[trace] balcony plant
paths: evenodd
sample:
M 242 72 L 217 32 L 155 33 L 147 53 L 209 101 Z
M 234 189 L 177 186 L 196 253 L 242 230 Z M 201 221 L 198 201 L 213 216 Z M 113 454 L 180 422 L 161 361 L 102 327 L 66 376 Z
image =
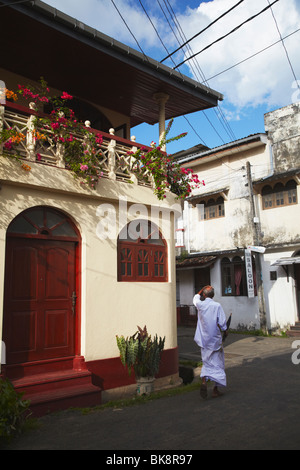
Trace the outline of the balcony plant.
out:
M 100 133 L 96 134 L 90 130 L 81 122 L 77 120 L 75 114 L 70 105 L 73 96 L 64 91 L 60 96 L 52 96 L 46 81 L 41 77 L 39 88 L 35 88 L 21 85 L 16 93 L 10 90 L 6 90 L 6 98 L 17 102 L 18 95 L 20 95 L 31 103 L 31 107 L 35 113 L 35 118 L 33 122 L 34 128 L 32 134 L 34 141 L 40 141 L 51 147 L 60 146 L 63 151 L 63 156 L 67 168 L 71 170 L 76 177 L 93 188 L 95 188 L 98 181 L 101 177 L 102 173 L 97 156 L 98 146 L 102 144 L 103 139 Z M 3 129 L 0 133 L 0 141 L 3 145 L 4 155 L 11 156 L 20 159 L 20 155 L 18 155 L 18 145 L 26 140 L 26 135 L 13 128 Z M 50 114 L 42 114 L 42 109 L 46 105 Z M 23 169 L 30 171 L 30 166 L 22 164 Z M 40 153 L 37 153 L 37 160 L 41 159 Z
M 154 379 L 159 370 L 161 360 L 161 356 L 165 343 L 165 338 L 158 338 L 157 334 L 153 339 L 148 333 L 146 326 L 142 330 L 139 326 L 137 331 L 133 336 L 125 338 L 124 336 L 116 336 L 118 346 L 120 353 L 120 358 L 123 365 L 127 370 L 130 377 L 133 369 L 138 386 L 137 389 L 138 394 L 148 393 L 152 391 Z
M 60 149 L 66 166 L 83 183 L 95 189 L 99 180 L 103 175 L 98 156 L 103 139 L 100 133 L 94 132 L 77 119 L 71 107 L 73 96 L 66 92 L 61 93 L 60 96 L 53 96 L 46 81 L 42 78 L 38 87 L 19 85 L 17 92 L 6 90 L 6 98 L 11 100 L 16 101 L 20 95 L 31 103 L 31 107 L 36 106 L 32 114 L 35 118 L 31 124 L 35 128 L 30 130 L 32 138 L 40 144 L 40 148 L 47 147 Z M 184 169 L 162 150 L 166 144 L 176 141 L 184 137 L 186 133 L 170 138 L 168 136 L 174 120 L 170 120 L 166 130 L 158 146 L 152 142 L 151 149 L 139 148 L 135 153 L 129 152 L 132 157 L 129 170 L 136 174 L 137 178 L 148 181 L 150 174 L 155 187 L 154 192 L 160 201 L 165 199 L 167 192 L 171 192 L 183 200 L 191 194 L 192 189 L 204 184 L 191 169 Z M 21 133 L 18 129 L 11 128 L 0 130 L 0 143 L 3 147 L 4 155 L 21 159 L 18 150 L 23 143 L 23 149 L 26 145 L 26 133 Z M 29 165 L 21 162 L 22 168 L 27 171 L 31 169 Z M 37 161 L 41 160 L 41 154 L 37 151 L 36 155 Z M 41 113 L 46 105 L 49 114 Z
M 166 192 L 169 191 L 176 195 L 177 198 L 184 199 L 191 195 L 192 189 L 205 185 L 204 181 L 200 181 L 197 174 L 193 174 L 193 170 L 183 168 L 173 159 L 171 155 L 167 155 L 162 149 L 168 144 L 178 140 L 188 135 L 185 132 L 177 136 L 169 138 L 168 136 L 172 127 L 174 120 L 171 118 L 158 146 L 153 141 L 151 145 L 152 149 L 148 151 L 147 149 L 143 148 L 138 149 L 132 156 L 135 160 L 133 167 L 133 171 L 137 173 L 138 177 L 143 174 L 143 168 L 145 171 L 143 176 L 147 178 L 148 171 L 152 175 L 155 186 L 155 193 L 160 201 L 166 198 Z

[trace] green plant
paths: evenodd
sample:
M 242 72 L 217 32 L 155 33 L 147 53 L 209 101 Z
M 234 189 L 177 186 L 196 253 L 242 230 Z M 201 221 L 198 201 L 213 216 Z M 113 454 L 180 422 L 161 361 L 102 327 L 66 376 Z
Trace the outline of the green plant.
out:
M 0 379 L 0 438 L 9 439 L 21 432 L 25 421 L 28 416 L 29 401 L 22 400 L 22 394 L 17 393 L 9 380 Z
M 174 120 L 171 118 L 158 146 L 153 141 L 151 145 L 152 149 L 150 150 L 143 148 L 138 149 L 135 153 L 130 153 L 135 160 L 133 168 L 139 178 L 142 170 L 142 176 L 144 171 L 144 179 L 147 179 L 147 173 L 151 173 L 155 186 L 155 193 L 159 200 L 166 198 L 166 191 L 169 191 L 176 195 L 178 199 L 184 199 L 191 195 L 192 189 L 201 185 L 205 185 L 204 181 L 200 181 L 197 174 L 194 174 L 192 169 L 187 169 L 180 166 L 177 162 L 173 160 L 172 156 L 167 154 L 162 150 L 166 144 L 176 141 L 188 135 L 183 133 L 175 137 L 167 138 L 172 126 Z
M 153 377 L 158 373 L 161 359 L 161 354 L 164 348 L 165 338 L 158 338 L 157 334 L 153 339 L 148 334 L 146 325 L 142 330 L 139 326 L 137 331 L 133 336 L 125 338 L 124 336 L 116 336 L 118 348 L 119 348 L 121 361 L 124 367 L 127 367 L 130 376 L 133 368 L 135 375 L 136 378 L 143 377 Z
M 35 115 L 33 136 L 35 141 L 42 141 L 51 147 L 60 145 L 63 150 L 63 155 L 67 168 L 73 172 L 74 176 L 80 178 L 82 182 L 89 185 L 94 189 L 98 181 L 103 176 L 97 155 L 98 151 L 103 139 L 100 133 L 96 134 L 87 128 L 84 123 L 77 120 L 74 112 L 69 105 L 74 97 L 64 91 L 60 96 L 51 96 L 50 90 L 45 80 L 41 78 L 38 88 L 20 85 L 17 93 L 7 90 L 6 96 L 12 96 L 16 102 L 18 94 L 24 98 L 35 104 Z M 18 157 L 18 145 L 26 139 L 25 134 L 18 132 L 13 128 L 3 129 L 0 133 L 0 141 L 3 145 L 4 155 L 9 156 Z M 41 114 L 41 106 L 47 106 L 48 114 Z M 30 171 L 30 166 L 22 164 L 24 170 Z M 37 152 L 37 161 L 42 157 Z
M 38 87 L 20 85 L 17 93 L 6 89 L 6 98 L 17 100 L 19 95 L 35 104 L 35 115 L 33 136 L 36 141 L 40 141 L 41 146 L 61 147 L 66 165 L 81 182 L 87 184 L 94 189 L 98 181 L 103 175 L 98 156 L 100 147 L 103 142 L 103 138 L 100 133 L 96 134 L 82 122 L 78 121 L 71 107 L 73 96 L 64 91 L 60 96 L 52 96 L 46 81 L 41 77 Z M 200 181 L 197 174 L 194 174 L 192 169 L 182 168 L 172 157 L 163 151 L 165 145 L 185 137 L 186 132 L 174 137 L 168 138 L 173 122 L 171 118 L 158 146 L 152 141 L 151 148 L 141 147 L 135 153 L 128 152 L 132 157 L 131 169 L 137 178 L 149 183 L 149 175 L 152 179 L 155 186 L 154 192 L 160 201 L 165 199 L 168 190 L 180 199 L 184 199 L 191 195 L 192 189 L 204 185 L 204 181 Z M 18 145 L 26 140 L 26 135 L 11 128 L 0 131 L 0 142 L 3 146 L 5 156 L 18 157 Z M 23 164 L 23 169 L 27 171 L 31 169 L 29 165 Z M 43 106 L 47 107 L 47 114 L 41 114 Z M 37 152 L 37 160 L 41 160 L 41 155 Z

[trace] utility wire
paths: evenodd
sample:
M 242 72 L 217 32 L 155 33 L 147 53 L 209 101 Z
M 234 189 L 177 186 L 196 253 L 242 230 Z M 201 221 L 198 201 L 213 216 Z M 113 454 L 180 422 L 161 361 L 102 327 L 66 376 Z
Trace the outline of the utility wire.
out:
M 134 39 L 140 50 L 146 59 L 147 60 L 149 61 L 148 57 L 147 57 L 139 43 L 137 39 L 129 27 L 126 21 L 122 15 L 120 11 L 116 5 L 114 1 L 115 0 L 111 0 L 111 1 L 118 13 L 125 25 L 128 30 Z
M 255 53 L 239 62 L 224 70 L 214 75 L 207 80 L 209 80 L 213 79 L 224 73 L 225 73 L 230 70 L 253 58 L 264 52 L 274 46 L 283 41 L 280 39 L 274 43 Z M 300 27 L 299 29 L 282 38 L 284 40 L 297 33 L 300 31 Z
M 300 90 L 300 86 L 298 81 L 294 70 L 290 59 L 289 54 L 285 45 L 284 40 L 282 37 L 281 32 L 279 28 L 278 23 L 276 19 L 275 15 L 271 6 L 269 0 L 267 0 L 267 1 L 270 6 L 272 15 L 278 32 L 280 39 L 280 40 L 285 51 L 286 56 L 294 78 L 299 90 Z
M 163 62 L 172 56 L 177 52 L 184 47 L 193 40 L 197 37 L 203 33 L 216 23 L 221 19 L 231 12 L 233 10 L 239 6 L 244 0 L 241 0 L 234 6 L 219 17 L 202 30 L 195 35 L 190 39 L 188 40 L 173 52 L 171 53 L 161 61 L 161 63 Z
M 231 31 L 225 35 L 219 38 L 215 41 L 204 48 L 203 49 L 192 56 L 186 59 L 177 65 L 174 69 L 178 68 L 179 67 L 188 61 L 197 56 L 214 45 L 227 37 L 238 30 L 247 23 L 253 20 L 260 15 L 269 9 L 273 5 L 279 1 L 280 0 L 275 0 L 274 2 L 265 8 L 260 12 L 247 19 L 246 21 L 242 23 Z
M 158 5 L 159 5 L 164 16 L 166 20 L 178 43 L 180 44 L 180 41 L 177 36 L 160 2 L 160 0 L 157 0 Z M 203 113 L 203 114 L 206 119 L 209 123 L 212 128 L 213 128 L 215 132 L 223 143 L 224 145 L 225 143 L 225 142 L 221 135 L 220 135 L 218 131 L 206 114 L 204 110 Z M 185 118 L 189 123 L 192 128 L 197 135 L 205 146 L 207 146 L 204 142 L 200 137 L 186 117 Z M 172 57 L 171 59 L 174 64 L 174 61 Z
M 219 105 L 215 108 L 213 110 L 221 124 L 231 140 L 236 140 L 236 137 L 227 120 L 222 110 Z M 170 0 L 163 0 L 165 4 L 167 10 L 174 23 L 177 30 L 182 40 L 186 42 L 186 36 L 174 11 L 169 1 Z M 203 83 L 209 88 L 210 88 L 209 84 L 206 79 L 204 73 L 201 68 L 196 58 L 194 58 L 193 63 L 195 67 L 194 73 L 196 77 L 198 76 L 198 81 L 204 80 Z M 217 131 L 208 117 L 204 110 L 203 113 L 211 126 L 212 126 L 222 142 L 225 143 L 223 139 Z M 193 52 L 191 47 L 188 43 L 187 46 L 188 51 L 192 56 Z M 172 27 L 172 30 L 178 42 L 180 43 L 174 32 Z M 171 60 L 174 62 L 172 57 Z

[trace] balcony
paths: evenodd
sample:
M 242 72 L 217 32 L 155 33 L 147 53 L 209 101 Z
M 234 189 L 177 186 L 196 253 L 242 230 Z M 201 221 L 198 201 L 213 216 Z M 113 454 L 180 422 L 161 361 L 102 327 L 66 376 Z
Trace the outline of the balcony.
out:
M 0 106 L 0 132 L 4 130 L 13 130 L 21 136 L 20 141 L 14 144 L 14 148 L 9 150 L 9 146 L 5 146 L 5 140 L 0 145 L 0 154 L 4 154 L 12 157 L 16 155 L 24 164 L 30 166 L 30 162 L 35 162 L 41 165 L 52 166 L 68 170 L 69 168 L 64 157 L 65 148 L 59 141 L 55 142 L 54 133 L 50 128 L 36 126 L 36 116 L 43 117 L 41 114 L 36 112 L 34 108 L 34 103 L 31 103 L 29 108 L 24 107 L 13 103 L 7 102 L 5 106 Z M 85 121 L 85 128 L 93 134 L 102 136 L 102 142 L 97 144 L 95 150 L 95 155 L 99 164 L 99 172 L 101 172 L 101 177 L 114 181 L 120 181 L 152 188 L 154 187 L 153 178 L 145 166 L 139 164 L 132 155 L 140 148 L 145 149 L 146 152 L 152 148 L 136 143 L 133 136 L 131 141 L 118 137 L 114 135 L 114 129 L 110 129 L 109 134 L 90 128 L 90 121 Z M 84 147 L 86 138 L 84 134 L 78 133 L 74 136 Z M 43 139 L 37 139 L 36 135 L 43 135 Z

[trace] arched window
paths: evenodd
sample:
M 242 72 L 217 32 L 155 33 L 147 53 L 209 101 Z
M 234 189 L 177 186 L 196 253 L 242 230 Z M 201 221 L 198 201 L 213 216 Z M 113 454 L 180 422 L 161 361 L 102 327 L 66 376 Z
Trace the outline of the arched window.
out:
M 44 206 L 36 206 L 23 212 L 12 221 L 8 228 L 7 232 L 8 236 L 37 238 L 44 239 L 53 239 L 78 240 L 78 233 L 76 228 L 67 216 L 59 210 Z
M 118 239 L 118 282 L 168 282 L 167 257 L 167 245 L 156 225 L 146 220 L 135 220 L 127 225 L 121 232 Z
M 273 187 L 269 185 L 264 186 L 262 190 L 262 194 L 263 208 L 264 210 L 283 206 L 297 204 L 297 183 L 293 180 L 289 180 L 285 185 L 282 183 L 276 183 Z

